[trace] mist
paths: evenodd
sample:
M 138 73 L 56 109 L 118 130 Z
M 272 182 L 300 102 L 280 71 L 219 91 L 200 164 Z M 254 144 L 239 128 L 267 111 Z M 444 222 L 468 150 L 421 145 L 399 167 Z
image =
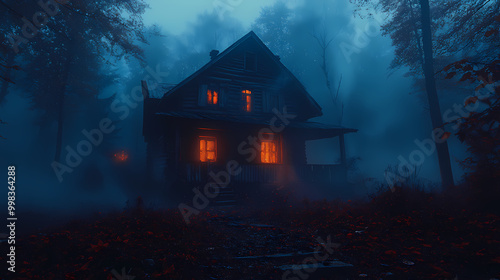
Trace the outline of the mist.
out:
M 140 279 L 324 279 L 432 279 L 495 279 L 500 277 L 498 227 L 500 125 L 498 121 L 499 99 L 500 4 L 493 1 L 443 1 L 310 0 L 212 0 L 172 1 L 150 0 L 58 1 L 7 1 L 0 6 L 0 171 L 8 188 L 2 216 L 8 227 L 0 232 L 0 243 L 9 244 L 0 259 L 9 269 L 8 279 L 101 279 L 136 277 Z
M 317 1 L 309 2 L 296 1 L 292 3 L 247 1 L 221 11 L 206 3 L 192 4 L 197 9 L 187 9 L 181 5 L 151 1 L 143 20 L 151 26 L 146 29 L 147 44 L 139 43 L 145 53 L 143 63 L 126 57 L 118 60 L 110 57 L 104 59 L 109 65 L 101 66 L 101 70 L 111 73 L 114 77 L 107 80 L 98 99 L 109 104 L 130 94 L 151 71 L 161 71 L 162 87 L 153 93 L 161 97 L 165 90 L 186 78 L 210 60 L 209 53 L 212 49 L 223 50 L 249 31 L 254 30 L 301 82 L 322 108 L 323 116 L 312 120 L 329 124 L 355 128 L 359 131 L 346 137 L 347 155 L 356 166 L 355 181 L 363 181 L 363 191 L 370 192 L 378 182 L 385 182 L 384 172 L 388 167 L 399 163 L 398 156 L 406 158 L 417 147 L 413 141 L 429 138 L 432 129 L 426 104 L 422 100 L 423 89 L 416 89 L 413 78 L 404 76 L 408 69 L 387 70 L 395 56 L 390 38 L 382 36 L 378 26 L 384 23 L 371 18 L 368 22 L 353 15 L 353 5 L 346 2 Z M 72 171 L 64 174 L 64 180 L 60 183 L 51 165 L 55 139 L 53 122 L 42 128 L 36 123 L 41 113 L 30 106 L 31 102 L 23 87 L 12 86 L 2 105 L 2 119 L 9 124 L 1 129 L 6 138 L 0 147 L 2 166 L 15 164 L 19 171 L 19 204 L 22 209 L 44 209 L 49 212 L 64 210 L 70 213 L 95 209 L 103 210 L 118 209 L 128 200 L 140 195 L 141 190 L 132 185 L 143 177 L 146 148 L 141 134 L 142 124 L 142 106 L 139 102 L 121 114 L 112 113 L 110 107 L 90 119 L 87 113 L 72 116 L 75 121 L 67 124 L 69 129 L 64 133 L 64 146 L 75 148 L 79 141 L 86 140 L 80 130 L 98 128 L 98 120 L 108 114 L 118 128 L 113 133 L 105 136 L 105 145 L 99 146 Z M 307 161 L 313 164 L 330 164 L 340 161 L 336 140 L 327 139 L 309 142 L 307 146 Z M 418 169 L 418 177 L 433 183 L 440 181 L 437 158 L 431 154 Z M 321 67 L 322 51 L 317 39 L 322 36 L 331 41 L 325 52 L 329 79 L 342 105 L 334 103 L 333 96 L 325 85 L 325 77 Z M 454 180 L 460 180 L 463 171 L 457 163 L 465 157 L 465 148 L 454 138 L 449 141 L 453 162 Z M 123 150 L 130 155 L 130 167 L 117 166 L 112 154 Z M 276 29 L 282 38 L 277 38 L 269 30 L 259 35 L 259 26 L 266 21 L 275 22 Z M 272 17 L 271 9 L 288 14 L 286 23 Z M 280 28 L 280 24 L 288 24 L 284 34 Z M 459 102 L 460 96 L 446 102 Z

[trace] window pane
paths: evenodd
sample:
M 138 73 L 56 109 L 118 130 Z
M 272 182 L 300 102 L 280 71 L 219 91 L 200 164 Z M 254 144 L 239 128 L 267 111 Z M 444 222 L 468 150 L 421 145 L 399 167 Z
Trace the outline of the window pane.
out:
M 206 140 L 202 140 L 204 139 L 200 140 L 200 161 L 204 162 L 207 161 L 206 144 Z
M 215 149 L 215 141 L 211 140 L 207 140 L 207 151 L 214 151 Z
M 210 161 L 214 161 L 215 159 L 215 152 L 213 151 L 208 151 L 207 154 L 207 160 Z
M 263 163 L 267 163 L 268 162 L 267 159 L 267 152 L 268 148 L 267 144 L 268 144 L 267 142 L 263 142 L 261 145 L 261 160 Z
M 216 160 L 216 139 L 213 137 L 202 137 L 200 140 L 200 160 L 201 162 L 214 161 Z
M 214 105 L 216 105 L 218 102 L 218 92 L 212 89 L 208 89 L 207 92 L 207 104 Z
M 214 105 L 218 103 L 218 93 L 215 91 L 213 91 L 213 103 Z
M 271 142 L 267 141 L 269 142 L 262 142 L 261 145 L 261 162 L 264 163 L 277 163 L 278 161 L 277 151 L 276 144 L 275 142 Z
M 248 95 L 246 97 L 246 111 L 249 112 L 251 111 L 251 97 L 252 96 Z

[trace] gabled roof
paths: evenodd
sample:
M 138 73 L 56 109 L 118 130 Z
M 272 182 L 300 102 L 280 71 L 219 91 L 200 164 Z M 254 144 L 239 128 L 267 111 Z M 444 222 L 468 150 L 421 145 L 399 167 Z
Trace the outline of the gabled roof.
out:
M 162 99 L 167 98 L 175 94 L 178 90 L 201 74 L 202 73 L 216 64 L 222 59 L 229 54 L 234 50 L 249 40 L 254 40 L 276 65 L 288 75 L 291 79 L 297 86 L 297 87 L 304 95 L 310 103 L 311 105 L 317 112 L 316 116 L 322 116 L 321 108 L 318 104 L 307 91 L 303 85 L 295 76 L 280 60 L 262 41 L 253 31 L 251 31 L 241 38 L 210 61 L 198 70 L 171 89 L 164 95 Z

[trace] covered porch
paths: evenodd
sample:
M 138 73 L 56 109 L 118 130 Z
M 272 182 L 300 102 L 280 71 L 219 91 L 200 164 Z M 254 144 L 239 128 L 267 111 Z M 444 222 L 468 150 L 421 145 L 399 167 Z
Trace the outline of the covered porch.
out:
M 355 132 L 358 130 L 310 122 L 291 122 L 283 132 L 284 149 L 283 152 L 291 154 L 294 153 L 299 156 L 294 157 L 286 156 L 287 160 L 281 161 L 275 164 L 262 164 L 248 163 L 244 161 L 238 163 L 240 172 L 231 176 L 230 182 L 234 184 L 257 184 L 262 183 L 266 184 L 307 183 L 316 183 L 338 185 L 345 183 L 347 171 L 346 164 L 346 159 L 345 134 Z M 327 164 L 313 164 L 308 162 L 305 149 L 306 142 L 312 140 L 335 138 L 338 137 L 338 147 L 329 147 L 337 150 L 340 157 L 337 163 Z M 211 180 L 209 173 L 217 173 L 225 170 L 225 162 L 185 162 L 180 164 L 178 175 L 182 177 L 187 183 L 202 183 Z
M 270 165 L 252 165 L 248 164 L 239 166 L 242 172 L 230 177 L 230 183 L 251 183 L 255 184 L 264 183 L 277 184 L 300 181 L 311 183 L 329 183 L 334 184 L 344 181 L 346 170 L 344 165 L 340 164 L 320 165 L 321 164 L 289 165 L 280 164 Z M 225 166 L 210 164 L 190 163 L 186 163 L 182 165 L 180 176 L 185 179 L 187 183 L 205 183 L 212 179 L 209 174 L 212 172 L 216 174 L 225 170 Z

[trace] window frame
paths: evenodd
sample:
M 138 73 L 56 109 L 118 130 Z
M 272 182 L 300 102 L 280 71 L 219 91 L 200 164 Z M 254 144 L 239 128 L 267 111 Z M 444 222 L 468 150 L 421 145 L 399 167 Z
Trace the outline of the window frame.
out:
M 207 100 L 206 101 L 207 106 L 218 106 L 220 102 L 220 91 L 215 89 L 213 88 L 215 87 L 207 87 L 206 96 Z M 209 97 L 209 93 L 210 91 L 212 95 L 210 99 Z M 218 96 L 216 98 L 216 100 L 214 104 L 214 100 L 215 95 Z M 214 96 L 214 92 L 215 94 Z
M 207 136 L 203 135 L 205 136 L 199 136 L 198 139 L 197 143 L 198 151 L 198 162 L 203 163 L 209 163 L 216 162 L 217 160 L 218 153 L 217 152 L 217 137 L 213 136 Z M 214 159 L 212 160 L 208 159 L 208 141 L 213 141 L 214 143 L 214 149 L 213 151 L 214 155 Z M 206 152 L 205 160 L 202 160 L 201 152 L 202 153 L 201 141 L 205 141 L 205 154 Z
M 252 90 L 246 89 L 242 89 L 241 91 L 243 103 L 243 110 L 246 112 L 251 113 L 253 109 L 253 105 Z
M 265 139 L 260 141 L 260 149 L 259 154 L 260 164 L 281 164 L 282 162 L 282 143 L 281 138 L 278 134 L 264 133 L 266 135 L 273 135 L 273 139 Z M 264 162 L 263 159 L 263 143 L 270 143 L 274 144 L 276 151 L 276 162 Z
M 217 85 L 213 84 L 208 84 L 207 87 L 207 89 L 205 93 L 205 101 L 206 106 L 213 107 L 218 107 L 220 103 L 221 99 L 221 87 Z M 210 90 L 212 93 L 212 102 L 213 102 L 213 94 L 214 92 L 217 93 L 217 102 L 215 103 L 210 103 L 209 104 L 208 93 Z

